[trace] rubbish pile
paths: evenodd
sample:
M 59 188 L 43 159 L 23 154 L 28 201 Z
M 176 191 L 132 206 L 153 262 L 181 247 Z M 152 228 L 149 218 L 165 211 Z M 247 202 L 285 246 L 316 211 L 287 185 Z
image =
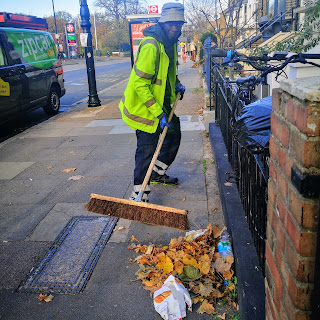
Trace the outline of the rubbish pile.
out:
M 139 255 L 134 261 L 139 265 L 139 269 L 136 273 L 137 279 L 141 281 L 145 289 L 154 294 L 158 290 L 164 286 L 168 281 L 168 277 L 172 276 L 187 289 L 194 304 L 200 303 L 197 313 L 215 314 L 214 304 L 220 301 L 224 303 L 227 303 L 237 309 L 236 279 L 232 267 L 234 260 L 231 247 L 230 237 L 225 229 L 220 230 L 219 226 L 212 226 L 210 223 L 207 228 L 199 230 L 187 232 L 185 237 L 172 238 L 168 246 L 155 246 L 154 244 L 144 245 L 133 242 L 129 245 L 128 249 L 135 250 Z M 189 309 L 188 299 L 185 299 Z M 136 240 L 132 235 L 132 241 Z M 161 291 L 166 292 L 166 289 Z

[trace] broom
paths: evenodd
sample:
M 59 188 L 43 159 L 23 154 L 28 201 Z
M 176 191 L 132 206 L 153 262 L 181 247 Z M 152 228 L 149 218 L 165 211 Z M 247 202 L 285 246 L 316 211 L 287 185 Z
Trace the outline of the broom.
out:
M 152 159 L 140 190 L 135 200 L 129 200 L 95 194 L 91 194 L 90 201 L 85 205 L 85 209 L 90 212 L 112 216 L 146 223 L 156 225 L 166 226 L 180 229 L 181 230 L 189 230 L 189 223 L 187 217 L 187 211 L 153 204 L 146 203 L 141 201 L 143 194 L 148 183 L 154 166 L 158 156 L 165 137 L 168 130 L 168 126 L 165 126 L 161 135 L 155 152 Z M 169 124 L 181 94 L 179 92 L 173 105 L 168 120 Z

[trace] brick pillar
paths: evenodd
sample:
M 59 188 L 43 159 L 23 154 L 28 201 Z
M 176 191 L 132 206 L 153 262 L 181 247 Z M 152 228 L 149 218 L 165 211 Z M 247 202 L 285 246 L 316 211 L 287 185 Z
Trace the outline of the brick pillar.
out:
M 314 285 L 316 247 L 319 206 L 319 196 L 306 194 L 306 188 L 298 186 L 301 177 L 320 176 L 320 77 L 308 78 L 282 81 L 279 89 L 274 89 L 272 97 L 273 111 L 271 117 L 271 130 L 268 193 L 267 237 L 266 244 L 266 320 L 304 320 L 311 319 L 311 301 Z M 320 187 L 320 182 L 316 187 Z

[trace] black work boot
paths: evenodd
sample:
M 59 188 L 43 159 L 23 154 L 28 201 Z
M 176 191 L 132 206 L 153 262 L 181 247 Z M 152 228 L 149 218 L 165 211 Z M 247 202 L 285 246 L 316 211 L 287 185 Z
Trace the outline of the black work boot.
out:
M 178 185 L 179 183 L 179 182 L 178 178 L 172 177 L 169 176 L 165 174 L 163 175 L 159 175 L 158 173 L 154 172 L 153 171 L 151 176 L 150 183 L 153 184 L 162 184 L 166 186 L 169 185 Z

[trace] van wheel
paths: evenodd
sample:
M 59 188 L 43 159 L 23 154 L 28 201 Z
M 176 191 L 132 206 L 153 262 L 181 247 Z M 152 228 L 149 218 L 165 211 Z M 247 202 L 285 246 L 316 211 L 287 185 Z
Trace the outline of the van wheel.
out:
M 60 99 L 57 88 L 53 87 L 54 88 L 51 88 L 47 105 L 43 107 L 44 111 L 49 115 L 55 115 L 59 112 L 60 104 Z

